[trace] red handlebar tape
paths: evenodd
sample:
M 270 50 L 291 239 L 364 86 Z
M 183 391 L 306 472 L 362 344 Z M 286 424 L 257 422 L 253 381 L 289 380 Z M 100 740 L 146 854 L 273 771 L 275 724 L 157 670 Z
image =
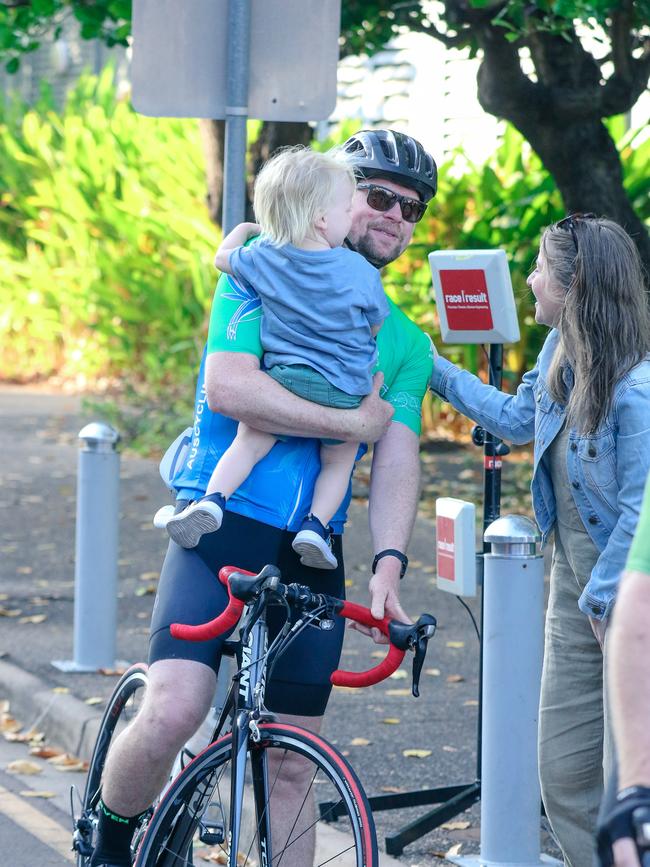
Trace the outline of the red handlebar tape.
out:
M 228 589 L 229 603 L 223 613 L 211 621 L 198 625 L 171 624 L 170 631 L 173 637 L 181 640 L 198 641 L 210 640 L 230 630 L 239 620 L 244 607 L 244 602 L 232 596 L 228 579 L 234 571 L 249 575 L 257 574 L 231 566 L 226 566 L 219 570 L 219 580 Z M 391 644 L 387 655 L 381 663 L 365 672 L 352 672 L 339 669 L 333 672 L 330 678 L 332 684 L 337 686 L 358 687 L 373 685 L 390 676 L 400 665 L 406 652 Z M 338 614 L 366 626 L 378 628 L 384 635 L 388 636 L 389 618 L 385 617 L 381 621 L 374 618 L 366 607 L 345 600 Z

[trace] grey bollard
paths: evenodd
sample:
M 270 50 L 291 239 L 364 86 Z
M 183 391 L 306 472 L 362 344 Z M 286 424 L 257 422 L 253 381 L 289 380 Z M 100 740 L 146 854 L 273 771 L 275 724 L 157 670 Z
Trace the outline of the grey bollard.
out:
M 540 846 L 541 799 L 538 776 L 537 747 L 538 711 L 543 652 L 544 562 L 536 548 L 541 536 L 535 523 L 526 517 L 507 514 L 494 521 L 485 531 L 484 540 L 492 545 L 484 560 L 483 686 L 480 865 L 541 865 Z
M 105 423 L 92 423 L 85 426 L 78 435 L 81 445 L 78 459 L 74 620 L 73 661 L 57 661 L 52 664 L 64 671 L 86 672 L 115 667 L 117 598 L 119 495 L 119 454 L 117 450 L 120 434 Z

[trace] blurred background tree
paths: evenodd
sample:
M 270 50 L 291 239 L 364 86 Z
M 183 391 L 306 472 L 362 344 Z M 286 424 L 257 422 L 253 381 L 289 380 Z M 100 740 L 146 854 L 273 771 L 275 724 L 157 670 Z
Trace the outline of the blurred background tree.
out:
M 346 0 L 342 4 L 341 53 L 375 52 L 404 27 L 427 34 L 451 47 L 467 47 L 481 58 L 477 81 L 479 101 L 484 110 L 513 124 L 531 145 L 557 184 L 566 212 L 591 211 L 611 217 L 625 227 L 634 238 L 650 273 L 650 235 L 626 193 L 619 153 L 604 119 L 628 112 L 647 87 L 650 74 L 650 0 L 444 0 L 438 4 L 426 0 Z M 10 72 L 17 70 L 22 53 L 34 50 L 46 33 L 59 29 L 62 15 L 72 14 L 79 20 L 83 38 L 100 38 L 110 44 L 126 44 L 130 32 L 131 0 L 2 0 L 0 7 L 0 55 Z M 208 158 L 208 202 L 212 219 L 218 222 L 221 207 L 223 140 L 223 122 L 203 122 L 202 139 Z M 252 174 L 277 146 L 310 141 L 311 129 L 301 124 L 264 124 L 251 151 Z

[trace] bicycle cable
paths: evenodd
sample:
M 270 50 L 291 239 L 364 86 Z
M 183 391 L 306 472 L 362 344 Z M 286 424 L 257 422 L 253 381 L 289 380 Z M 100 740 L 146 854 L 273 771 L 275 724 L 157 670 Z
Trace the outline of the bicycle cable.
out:
M 456 596 L 457 601 L 465 608 L 473 624 L 477 639 L 480 643 L 481 639 L 480 632 L 474 615 L 467 603 L 460 597 Z

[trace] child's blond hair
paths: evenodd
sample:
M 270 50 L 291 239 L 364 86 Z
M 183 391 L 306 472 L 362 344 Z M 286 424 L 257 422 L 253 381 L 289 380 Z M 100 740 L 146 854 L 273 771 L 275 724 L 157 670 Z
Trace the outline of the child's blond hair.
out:
M 354 189 L 356 181 L 354 172 L 350 163 L 337 151 L 317 152 L 302 146 L 283 148 L 267 161 L 256 178 L 253 203 L 256 218 L 267 241 L 278 246 L 289 244 L 296 245 L 312 235 L 315 222 L 327 209 L 338 179 L 347 178 Z

